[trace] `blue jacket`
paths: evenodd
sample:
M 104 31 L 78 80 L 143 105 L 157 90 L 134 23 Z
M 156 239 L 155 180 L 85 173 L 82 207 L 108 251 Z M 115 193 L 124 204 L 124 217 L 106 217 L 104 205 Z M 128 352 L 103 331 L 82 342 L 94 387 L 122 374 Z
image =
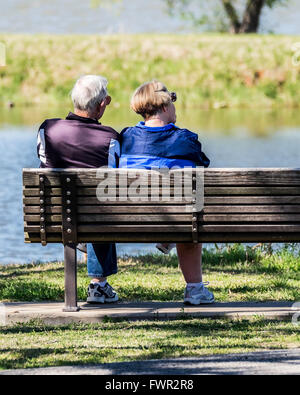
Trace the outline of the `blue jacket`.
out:
M 186 129 L 180 129 L 175 124 L 171 123 L 163 127 L 147 127 L 144 122 L 140 122 L 139 124 L 133 127 L 125 128 L 121 133 L 121 155 L 119 167 L 136 168 L 141 168 L 148 169 L 155 168 L 192 167 L 200 166 L 209 167 L 210 161 L 202 151 L 201 144 L 198 140 L 198 135 Z

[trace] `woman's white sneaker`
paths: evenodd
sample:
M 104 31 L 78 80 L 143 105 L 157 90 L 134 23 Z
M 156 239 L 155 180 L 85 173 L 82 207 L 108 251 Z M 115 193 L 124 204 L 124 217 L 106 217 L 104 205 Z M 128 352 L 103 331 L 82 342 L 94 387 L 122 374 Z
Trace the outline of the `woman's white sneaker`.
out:
M 208 290 L 205 286 L 209 284 L 208 282 L 204 283 L 200 283 L 199 285 L 191 287 L 187 286 L 184 293 L 184 303 L 193 305 L 206 304 L 214 303 L 214 297 L 213 293 Z

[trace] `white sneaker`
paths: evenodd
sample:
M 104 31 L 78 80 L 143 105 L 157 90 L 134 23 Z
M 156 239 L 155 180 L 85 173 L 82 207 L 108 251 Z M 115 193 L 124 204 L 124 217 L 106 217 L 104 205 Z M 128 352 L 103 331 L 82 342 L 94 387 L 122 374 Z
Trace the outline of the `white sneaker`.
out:
M 209 284 L 209 282 L 205 282 L 207 283 L 202 283 L 201 282 L 199 286 L 189 287 L 187 286 L 184 293 L 184 303 L 187 304 L 197 305 L 202 304 L 207 304 L 214 303 L 214 297 L 213 293 L 208 290 L 205 286 Z
M 167 255 L 171 252 L 171 250 L 175 248 L 176 246 L 176 244 L 164 244 L 158 243 L 156 246 L 157 249 L 163 253 Z
M 114 290 L 109 284 L 110 283 L 106 283 L 104 287 L 101 287 L 100 284 L 92 283 L 90 283 L 88 288 L 88 292 L 87 303 L 111 303 L 115 302 L 119 300 L 117 293 Z

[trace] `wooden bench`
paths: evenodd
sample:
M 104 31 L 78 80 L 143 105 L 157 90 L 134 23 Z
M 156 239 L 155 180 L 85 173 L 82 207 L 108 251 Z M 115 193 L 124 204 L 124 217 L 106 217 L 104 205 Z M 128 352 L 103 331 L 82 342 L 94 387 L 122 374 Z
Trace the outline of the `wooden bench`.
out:
M 246 169 L 210 169 L 159 171 L 117 169 L 23 169 L 23 195 L 25 243 L 63 243 L 65 258 L 65 311 L 77 311 L 77 270 L 76 245 L 80 242 L 92 242 L 96 243 L 113 242 L 131 243 L 140 242 L 199 242 L 203 243 L 222 242 L 300 242 L 300 169 Z

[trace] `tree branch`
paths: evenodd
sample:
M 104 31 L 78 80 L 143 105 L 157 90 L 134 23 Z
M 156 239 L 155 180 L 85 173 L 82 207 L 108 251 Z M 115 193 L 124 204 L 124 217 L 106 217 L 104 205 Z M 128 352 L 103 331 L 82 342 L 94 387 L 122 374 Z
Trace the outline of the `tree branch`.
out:
M 266 2 L 265 0 L 248 0 L 247 2 L 247 6 L 244 14 L 242 23 L 240 29 L 240 33 L 253 33 L 257 32 L 259 26 L 259 22 L 262 9 L 264 6 Z
M 230 21 L 231 27 L 231 32 L 234 33 L 239 33 L 241 25 L 238 15 L 233 5 L 232 4 L 231 0 L 222 0 L 223 5 L 226 13 Z

